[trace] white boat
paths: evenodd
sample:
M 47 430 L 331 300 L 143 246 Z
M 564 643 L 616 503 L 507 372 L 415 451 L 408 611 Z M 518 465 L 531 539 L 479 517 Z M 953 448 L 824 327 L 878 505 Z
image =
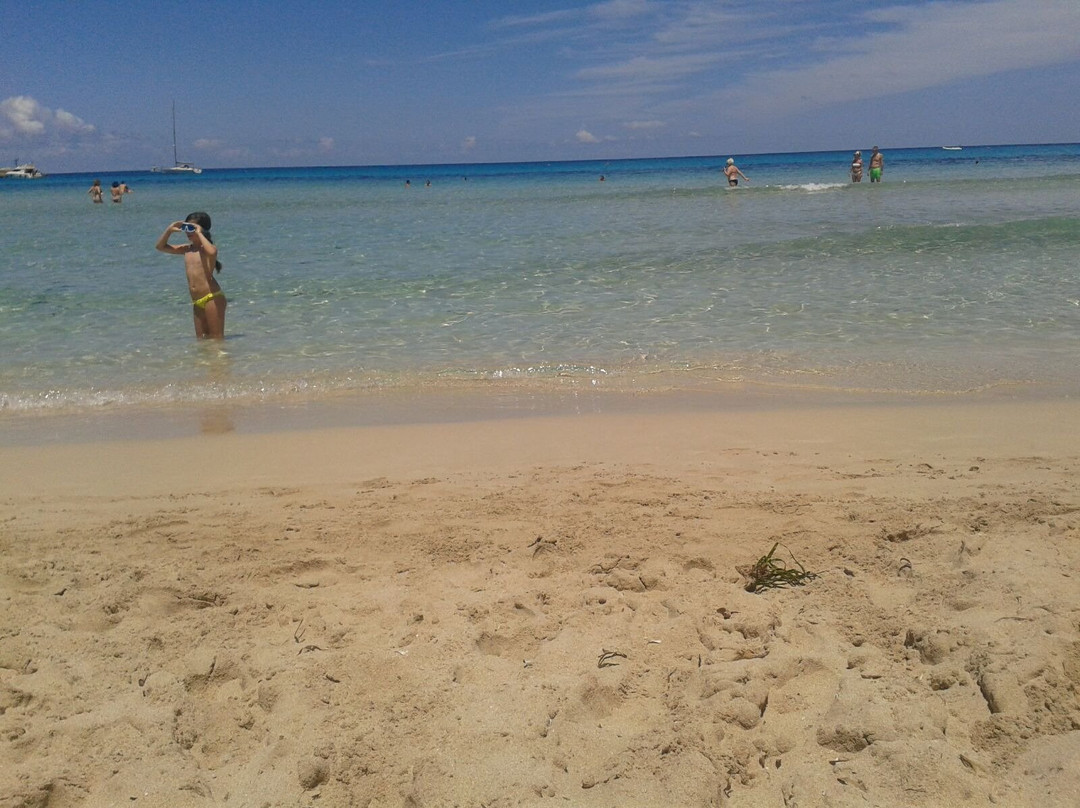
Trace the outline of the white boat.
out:
M 163 167 L 155 166 L 151 168 L 151 171 L 157 173 L 181 173 L 202 174 L 202 169 L 190 163 L 176 162 L 172 167 Z
M 177 149 L 175 103 L 173 101 L 172 110 L 173 138 L 174 165 L 170 167 L 155 166 L 151 168 L 151 172 L 158 173 L 181 174 L 202 174 L 202 169 L 189 162 L 182 162 L 177 159 Z
M 0 168 L 0 177 L 4 178 L 33 179 L 37 179 L 46 176 L 30 163 L 18 165 L 12 168 Z
M 943 146 L 942 149 L 947 150 L 962 150 L 962 146 Z

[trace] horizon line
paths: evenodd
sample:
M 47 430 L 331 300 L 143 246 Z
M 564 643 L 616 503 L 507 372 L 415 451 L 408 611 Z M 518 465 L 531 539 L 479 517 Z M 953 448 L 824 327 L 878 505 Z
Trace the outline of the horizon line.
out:
M 805 155 L 843 153 L 852 151 L 851 147 L 800 151 L 732 152 L 710 154 L 678 155 L 666 155 L 646 157 L 602 157 L 563 159 L 495 160 L 494 161 L 411 163 L 361 163 L 305 165 L 217 166 L 213 167 L 201 166 L 203 171 L 256 171 L 263 170 L 372 168 L 377 169 L 517 165 L 609 163 L 620 163 L 665 160 L 725 159 L 729 156 L 748 158 L 779 155 Z M 954 143 L 912 146 L 879 146 L 882 151 L 907 151 L 943 149 L 958 146 L 962 149 L 997 148 L 1027 146 L 1080 146 L 1080 142 L 1058 142 L 958 144 Z M 72 176 L 85 174 L 152 173 L 152 168 L 122 168 L 51 172 L 44 176 L 49 177 Z M 197 161 L 187 161 L 192 165 L 197 165 Z

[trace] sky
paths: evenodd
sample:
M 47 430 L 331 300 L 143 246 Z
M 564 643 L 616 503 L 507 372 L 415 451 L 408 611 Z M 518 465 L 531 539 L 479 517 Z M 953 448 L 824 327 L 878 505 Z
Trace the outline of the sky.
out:
M 848 0 L 327 0 L 264 1 L 0 0 L 0 165 L 30 160 L 46 173 L 140 170 L 172 162 L 172 105 L 176 110 L 179 158 L 207 168 L 535 161 L 764 153 L 861 148 L 1080 141 L 1080 0 L 887 0 L 861 3 Z

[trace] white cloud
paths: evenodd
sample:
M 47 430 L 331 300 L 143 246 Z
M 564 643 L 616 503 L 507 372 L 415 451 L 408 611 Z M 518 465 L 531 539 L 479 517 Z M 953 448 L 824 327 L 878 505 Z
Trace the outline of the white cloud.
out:
M 462 151 L 470 151 L 476 147 L 477 143 L 477 138 L 474 136 L 467 136 L 463 141 L 461 147 Z
M 596 136 L 584 129 L 580 129 L 576 134 L 576 139 L 582 143 L 594 144 L 602 142 Z
M 201 150 L 216 150 L 221 148 L 224 146 L 224 142 L 218 139 L 208 138 L 202 138 L 195 140 L 193 144 L 194 148 Z
M 55 118 L 57 125 L 60 129 L 75 133 L 86 134 L 92 133 L 96 130 L 94 126 L 86 123 L 79 117 L 62 109 L 58 108 L 55 113 Z
M 325 153 L 333 151 L 335 146 L 334 138 L 325 136 L 318 139 L 318 150 Z
M 34 136 L 43 134 L 45 130 L 45 124 L 43 119 L 48 111 L 40 106 L 36 100 L 27 96 L 14 96 L 6 99 L 0 103 L 0 113 L 13 127 L 15 132 L 22 135 Z
M 667 125 L 665 122 L 657 120 L 647 120 L 643 121 L 631 121 L 624 124 L 624 127 L 631 130 L 654 130 L 663 128 Z
M 34 97 L 20 95 L 10 97 L 0 102 L 0 134 L 8 138 L 15 137 L 30 139 L 51 135 L 69 136 L 74 135 L 89 135 L 96 131 L 94 126 L 87 123 L 77 116 L 62 109 L 52 110 L 42 105 Z

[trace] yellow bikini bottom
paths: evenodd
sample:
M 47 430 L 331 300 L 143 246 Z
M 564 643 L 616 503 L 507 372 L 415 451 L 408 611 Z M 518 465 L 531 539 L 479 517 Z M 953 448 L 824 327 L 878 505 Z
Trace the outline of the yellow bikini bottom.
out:
M 206 304 L 211 300 L 217 298 L 224 298 L 224 292 L 220 291 L 212 292 L 192 302 L 194 306 L 201 309 L 205 309 Z

